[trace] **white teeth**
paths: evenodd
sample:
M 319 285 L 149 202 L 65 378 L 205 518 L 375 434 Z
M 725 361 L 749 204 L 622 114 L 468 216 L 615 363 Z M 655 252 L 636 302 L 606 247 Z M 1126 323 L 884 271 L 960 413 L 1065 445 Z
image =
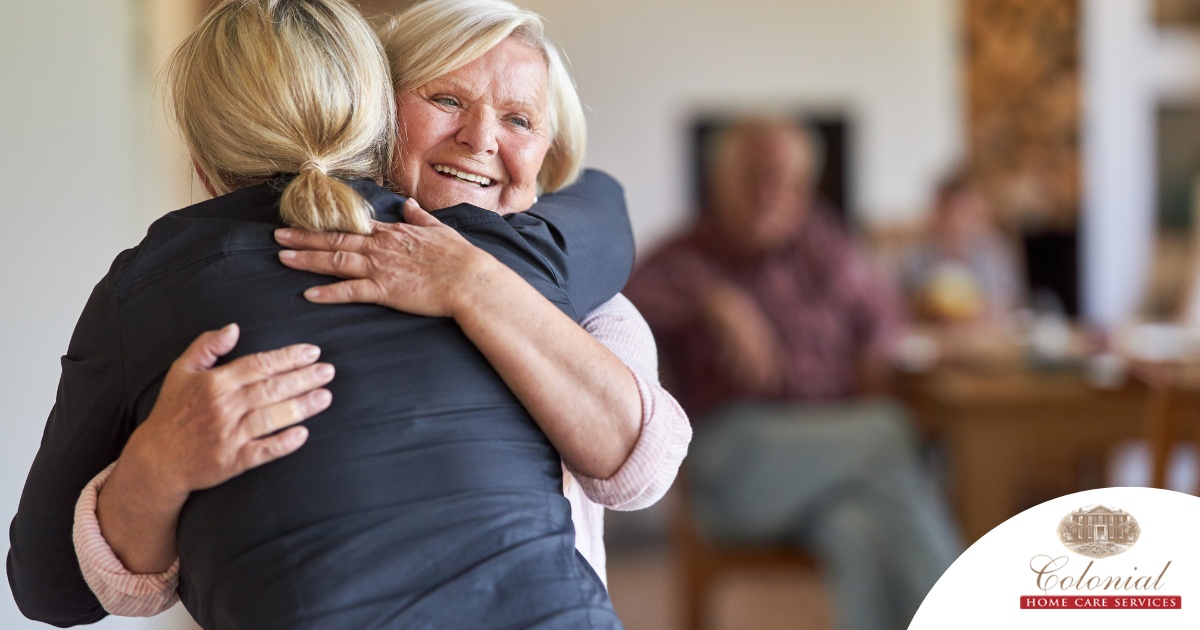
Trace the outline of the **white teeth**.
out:
M 460 171 L 452 167 L 438 164 L 433 166 L 434 170 L 438 172 L 448 174 L 463 180 L 472 182 L 486 187 L 491 184 L 492 179 L 481 175 L 477 175 Z

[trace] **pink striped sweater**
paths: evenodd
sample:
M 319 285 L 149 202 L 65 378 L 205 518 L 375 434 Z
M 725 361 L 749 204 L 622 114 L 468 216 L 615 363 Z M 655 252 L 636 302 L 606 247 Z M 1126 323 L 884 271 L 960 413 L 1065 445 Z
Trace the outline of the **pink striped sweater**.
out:
M 635 510 L 650 506 L 661 498 L 674 480 L 691 438 L 691 429 L 687 417 L 676 401 L 659 383 L 656 348 L 650 329 L 636 308 L 622 294 L 617 296 L 588 315 L 582 324 L 591 335 L 611 350 L 631 371 L 637 384 L 642 405 L 642 428 L 634 450 L 618 472 L 609 479 L 593 479 L 564 469 L 564 493 L 571 503 L 577 548 L 606 583 L 606 558 L 603 536 L 604 509 Z M 127 570 L 104 539 L 96 514 L 97 495 L 112 469 L 111 464 L 88 484 L 77 503 L 74 527 L 74 542 L 84 577 L 107 611 L 120 616 L 151 616 L 170 608 L 177 600 L 179 559 L 165 572 L 157 574 L 134 574 Z

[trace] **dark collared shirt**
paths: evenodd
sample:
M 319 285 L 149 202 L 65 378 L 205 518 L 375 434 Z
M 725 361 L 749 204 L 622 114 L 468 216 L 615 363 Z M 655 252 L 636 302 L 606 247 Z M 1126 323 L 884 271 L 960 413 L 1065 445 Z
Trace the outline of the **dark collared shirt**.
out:
M 25 614 L 60 626 L 92 622 L 106 615 L 81 577 L 70 537 L 74 502 L 89 479 L 118 457 L 130 434 L 149 413 L 170 363 L 200 332 L 238 321 L 242 331 L 238 347 L 226 359 L 299 342 L 315 343 L 338 369 L 331 409 L 306 422 L 311 436 L 300 451 L 190 497 L 179 519 L 180 597 L 204 628 L 537 627 L 619 627 L 601 583 L 575 552 L 569 505 L 563 496 L 559 456 L 504 383 L 452 320 L 404 315 L 376 305 L 314 305 L 301 292 L 331 279 L 281 266 L 272 231 L 278 227 L 278 183 L 251 187 L 172 213 L 154 223 L 140 246 L 122 253 L 95 288 L 63 358 L 58 396 L 13 522 L 7 570 L 15 598 Z M 435 216 L 508 265 L 576 320 L 618 292 L 632 262 L 632 241 L 620 187 L 607 176 L 589 171 L 580 183 L 527 212 L 506 217 L 466 205 L 439 211 Z M 383 221 L 399 221 L 403 199 L 369 182 L 355 183 Z

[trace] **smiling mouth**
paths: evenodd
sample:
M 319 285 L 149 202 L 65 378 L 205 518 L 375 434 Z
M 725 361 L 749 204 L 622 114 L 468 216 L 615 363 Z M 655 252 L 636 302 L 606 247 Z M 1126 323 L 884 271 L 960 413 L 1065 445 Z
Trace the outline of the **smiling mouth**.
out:
M 482 188 L 486 188 L 490 186 L 493 180 L 488 177 L 462 171 L 449 166 L 436 164 L 432 166 L 435 171 L 444 176 L 454 178 L 466 182 L 474 184 Z

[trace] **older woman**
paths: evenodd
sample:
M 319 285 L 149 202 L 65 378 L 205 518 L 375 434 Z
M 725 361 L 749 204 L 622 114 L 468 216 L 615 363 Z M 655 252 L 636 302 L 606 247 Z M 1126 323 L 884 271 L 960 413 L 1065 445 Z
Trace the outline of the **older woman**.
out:
M 652 344 L 637 313 L 620 298 L 593 313 L 586 322 L 620 352 L 633 369 L 633 379 L 578 328 L 521 279 L 446 232 L 417 208 L 408 208 L 407 218 L 428 228 L 429 234 L 402 233 L 379 225 L 371 238 L 322 241 L 309 234 L 280 235 L 281 243 L 327 248 L 338 245 L 357 253 L 350 255 L 299 254 L 284 261 L 291 266 L 372 280 L 306 292 L 312 301 L 373 301 L 413 312 L 453 316 L 520 397 L 583 483 L 567 483 L 576 511 L 580 548 L 602 574 L 604 549 L 599 543 L 600 507 L 583 499 L 581 493 L 618 507 L 636 507 L 655 501 L 670 483 L 691 433 L 677 406 L 657 385 Z M 405 134 L 395 179 L 402 189 L 431 207 L 466 200 L 502 212 L 521 210 L 532 203 L 538 179 L 546 190 L 570 180 L 572 167 L 577 171 L 582 139 L 545 131 L 558 121 L 536 103 L 548 97 L 560 110 L 570 84 L 551 50 L 525 25 L 486 38 L 470 32 L 461 39 L 476 44 L 477 51 L 458 51 L 460 66 L 413 86 L 398 84 Z M 183 468 L 176 455 L 198 451 L 169 421 L 152 423 L 157 418 L 206 420 L 196 408 L 208 408 L 221 395 L 196 396 L 224 376 L 226 385 L 263 387 L 284 378 L 249 369 L 240 376 L 203 368 L 237 341 L 235 329 L 202 338 L 176 365 L 160 400 L 143 429 L 138 451 L 127 450 L 101 497 L 101 518 L 106 536 L 128 567 L 151 571 L 167 565 L 174 554 L 174 528 L 161 526 L 179 516 L 144 513 L 148 476 L 126 462 L 143 457 L 141 470 L 170 470 L 175 478 Z M 398 18 L 387 41 L 394 58 L 401 54 L 396 33 L 448 37 L 446 16 L 429 15 L 437 6 L 457 9 L 458 28 L 471 7 L 512 13 L 510 5 L 434 2 Z M 125 613 L 147 601 L 122 597 L 120 561 L 88 567 L 88 551 L 104 541 L 86 522 L 77 530 L 86 572 L 109 609 Z M 271 416 L 278 425 L 298 421 L 326 406 L 309 395 L 238 410 L 248 416 Z M 237 463 L 220 474 L 228 475 L 294 450 L 302 440 L 294 440 L 260 458 Z M 402 236 L 406 247 L 416 245 L 433 259 L 396 256 L 392 249 Z M 212 455 L 260 446 L 250 441 L 218 444 Z M 173 570 L 149 580 L 172 595 Z M 521 94 L 520 86 L 539 84 L 550 84 L 552 94 Z M 543 169 L 537 144 L 550 154 Z M 285 370 L 303 362 L 284 360 L 278 365 Z M 211 474 L 201 465 L 184 474 Z M 200 400 L 186 415 L 177 409 Z M 553 394 L 572 390 L 571 401 Z M 280 388 L 295 395 L 296 385 Z M 562 169 L 564 158 L 576 166 Z

